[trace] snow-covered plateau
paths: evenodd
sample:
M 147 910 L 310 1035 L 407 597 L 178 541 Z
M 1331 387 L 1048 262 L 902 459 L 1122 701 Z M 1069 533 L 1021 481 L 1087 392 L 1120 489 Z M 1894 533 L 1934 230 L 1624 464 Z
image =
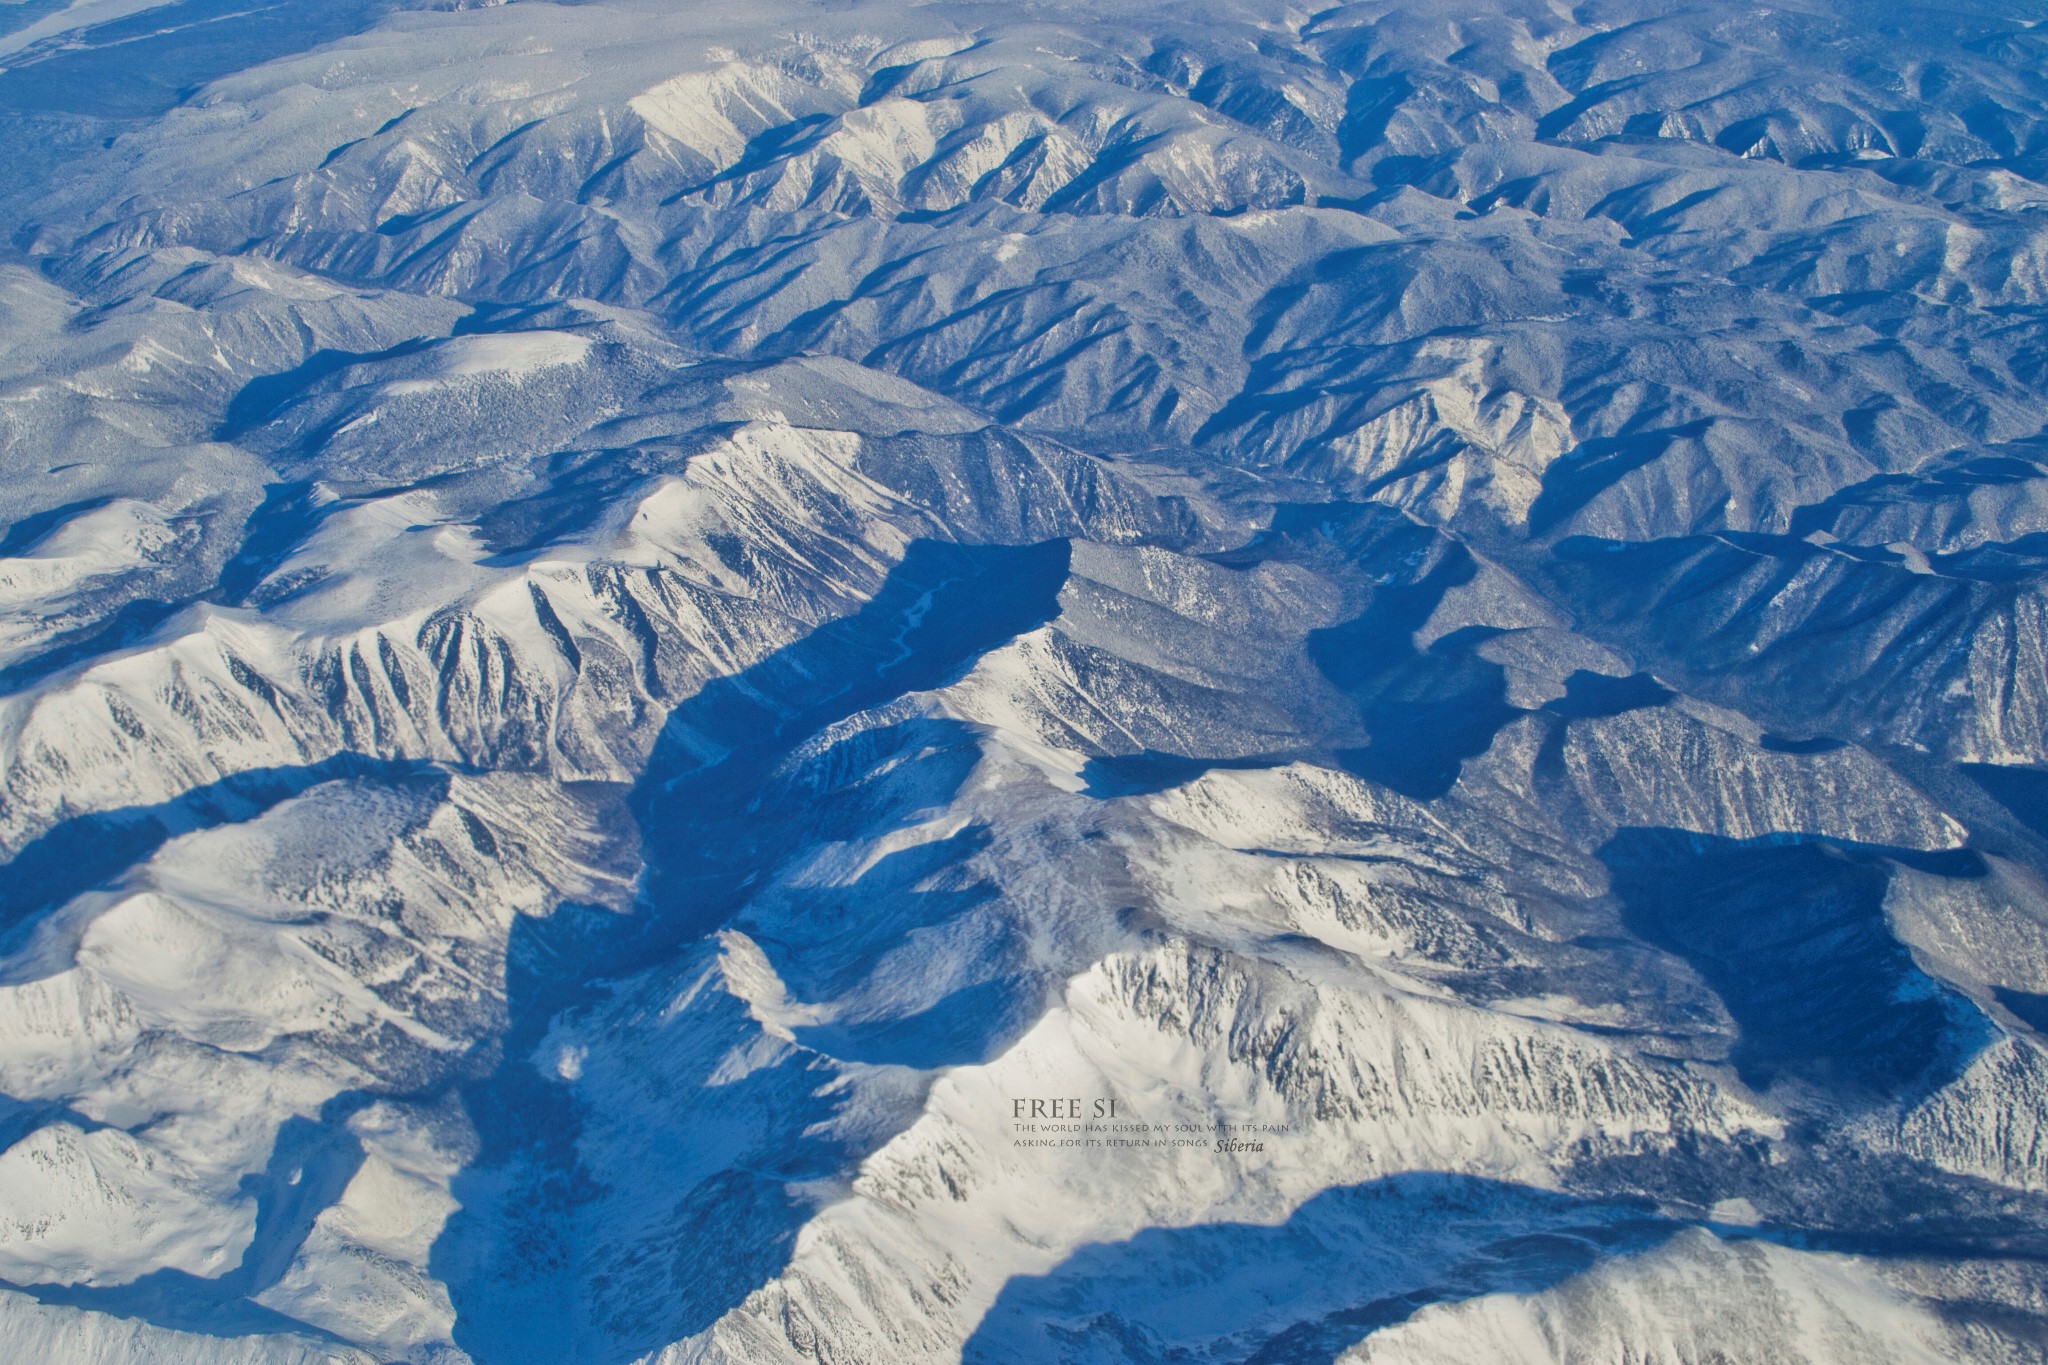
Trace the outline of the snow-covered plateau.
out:
M 599 0 L 3 0 L 0 36 L 0 1359 L 56 1365 L 1164 1365 L 2048 1361 L 2048 22 L 2035 0 L 1369 0 L 1314 10 L 1275 0 Z

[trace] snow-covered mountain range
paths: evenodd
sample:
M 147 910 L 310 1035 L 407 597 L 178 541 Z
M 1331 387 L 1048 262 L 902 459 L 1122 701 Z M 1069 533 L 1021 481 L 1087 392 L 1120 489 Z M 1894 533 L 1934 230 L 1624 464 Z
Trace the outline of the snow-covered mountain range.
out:
M 1355 4 L 620 0 L 475 6 L 407 0 L 11 0 L 1 7 L 0 273 L 0 1356 L 42 1362 L 787 1365 L 2048 1360 L 2048 20 L 2026 2 L 1373 0 Z

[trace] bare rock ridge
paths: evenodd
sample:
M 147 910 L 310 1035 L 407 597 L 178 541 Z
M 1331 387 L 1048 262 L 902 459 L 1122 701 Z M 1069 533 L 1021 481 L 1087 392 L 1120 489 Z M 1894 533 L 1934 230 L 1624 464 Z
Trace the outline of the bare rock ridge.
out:
M 10 1359 L 186 1365 L 778 1365 L 2048 1360 L 2048 24 L 2027 5 L 1375 3 L 821 4 L 88 1 L 0 7 L 7 244 L 0 266 L 0 1338 Z M 1015 1128 L 1018 1096 L 1102 1096 L 1163 1140 L 1108 1147 Z

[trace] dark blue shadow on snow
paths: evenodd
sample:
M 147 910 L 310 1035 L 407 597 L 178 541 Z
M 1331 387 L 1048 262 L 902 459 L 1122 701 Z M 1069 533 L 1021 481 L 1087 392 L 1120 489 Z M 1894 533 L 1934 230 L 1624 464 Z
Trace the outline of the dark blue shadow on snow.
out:
M 352 1089 L 325 1103 L 316 1118 L 293 1117 L 280 1127 L 264 1171 L 243 1178 L 243 1190 L 256 1204 L 255 1230 L 236 1267 L 210 1279 L 179 1270 L 159 1270 L 124 1285 L 106 1287 L 16 1284 L 8 1286 L 43 1303 L 144 1320 L 163 1328 L 224 1338 L 287 1332 L 338 1342 L 331 1334 L 251 1300 L 280 1282 L 320 1213 L 340 1198 L 365 1158 L 361 1142 L 347 1127 L 349 1119 L 375 1097 Z
M 1379 587 L 1359 617 L 1309 634 L 1308 656 L 1355 707 L 1370 741 L 1367 746 L 1337 750 L 1337 763 L 1354 774 L 1418 800 L 1435 800 L 1455 786 L 1464 761 L 1487 751 L 1497 732 L 1523 712 L 1506 701 L 1506 670 L 1477 656 L 1476 648 L 1490 632 L 1469 629 L 1438 639 L 1427 650 L 1416 648 L 1412 639 L 1450 589 L 1471 581 L 1477 566 L 1463 547 L 1439 541 L 1437 562 L 1416 581 Z
M 35 654 L 0 669 L 0 695 L 30 687 L 70 666 L 138 643 L 190 603 L 141 598 L 126 603 L 105 618 L 58 635 Z
M 1589 1200 L 1483 1179 L 1437 1173 L 1413 1173 L 1320 1192 L 1278 1225 L 1214 1224 L 1144 1231 L 1125 1242 L 1083 1246 L 1048 1274 L 1010 1280 L 963 1350 L 963 1365 L 1086 1359 L 1160 1362 L 1223 1359 L 1260 1365 L 1330 1362 L 1374 1332 L 1405 1321 L 1426 1306 L 1498 1292 L 1531 1292 L 1550 1287 L 1604 1259 L 1646 1251 L 1688 1224 L 1657 1216 L 1645 1201 Z
M 265 486 L 263 500 L 247 516 L 235 553 L 225 562 L 210 587 L 185 597 L 136 599 L 104 618 L 62 633 L 28 657 L 0 669 L 0 694 L 32 686 L 71 666 L 139 642 L 179 612 L 201 601 L 239 607 L 327 518 L 355 504 L 354 497 L 322 500 L 314 493 L 315 462 L 284 453 L 278 467 L 299 475 Z M 484 515 L 478 529 L 494 554 L 525 550 L 583 528 L 610 501 L 604 496 L 655 470 L 647 458 L 628 451 L 584 451 L 554 456 L 552 472 L 567 485 L 545 496 L 513 502 Z M 405 356 L 430 348 L 438 338 L 416 338 L 378 352 L 317 351 L 293 369 L 253 378 L 236 393 L 215 433 L 216 440 L 241 440 L 314 385 L 349 368 Z M 72 503 L 24 518 L 0 532 L 0 558 L 21 552 L 67 521 L 105 504 L 103 498 Z M 480 330 L 473 314 L 453 328 L 456 335 Z M 302 443 L 304 450 L 319 451 L 328 432 Z M 489 310 L 491 322 L 505 310 Z
M 918 1014 L 861 1024 L 847 1023 L 795 1029 L 797 1042 L 849 1062 L 879 1065 L 899 1065 L 929 1071 L 948 1066 L 979 1064 L 993 1058 L 1001 1044 L 1025 1032 L 1041 1013 L 1037 999 L 1021 994 L 1014 981 L 998 978 L 960 987 Z
M 1420 801 L 1434 800 L 1452 790 L 1466 761 L 1488 751 L 1502 728 L 1529 712 L 1507 701 L 1507 671 L 1478 652 L 1502 630 L 1478 625 L 1454 630 L 1419 648 L 1415 639 L 1451 590 L 1473 581 L 1478 565 L 1463 545 L 1385 508 L 1335 503 L 1281 507 L 1271 528 L 1244 548 L 1210 557 L 1231 568 L 1293 557 L 1345 559 L 1340 573 L 1369 581 L 1360 585 L 1363 608 L 1347 620 L 1307 633 L 1307 656 L 1350 708 L 1295 716 L 1302 740 L 1278 751 L 1249 756 L 1194 755 L 1155 750 L 1089 760 L 1083 771 L 1088 794 L 1104 798 L 1150 793 L 1188 782 L 1213 769 L 1256 769 L 1298 761 L 1334 766 Z M 1539 709 L 1563 719 L 1591 719 L 1669 704 L 1674 693 L 1646 673 L 1615 677 L 1578 669 L 1565 680 L 1565 693 Z
M 1255 770 L 1281 765 L 1293 760 L 1296 755 L 1288 754 L 1233 758 L 1195 757 L 1148 749 L 1132 755 L 1091 757 L 1082 768 L 1085 793 L 1100 798 L 1155 794 L 1191 782 L 1211 770 Z
M 1759 747 L 1769 752 L 1791 755 L 1813 755 L 1837 751 L 1846 747 L 1845 741 L 1825 736 L 1797 738 L 1764 732 L 1759 738 Z
M 769 779 L 797 746 L 835 723 L 911 692 L 939 687 L 965 671 L 983 653 L 1054 618 L 1071 551 L 1065 540 L 1020 547 L 972 547 L 916 541 L 873 598 L 853 615 L 829 624 L 737 675 L 713 682 L 672 712 L 632 804 L 643 832 L 647 899 L 660 909 L 655 918 L 689 939 L 717 926 L 737 905 L 742 887 L 765 862 L 763 841 L 788 834 L 749 813 L 758 800 L 774 794 Z M 820 836 L 815 818 L 798 831 L 807 842 Z
M 23 1100 L 10 1095 L 0 1095 L 0 1152 L 4 1150 L 40 1128 L 57 1123 L 69 1124 L 83 1132 L 89 1133 L 110 1126 L 77 1111 L 68 1104 L 54 1101 L 35 1101 Z
M 1895 862 L 1946 877 L 1981 877 L 1986 865 L 1968 848 L 1932 853 L 1801 837 L 1740 841 L 1667 829 L 1621 829 L 1600 851 L 1629 932 L 1686 960 L 1722 1001 L 1740 1034 L 1730 1057 L 1745 1083 L 1762 1088 L 1790 1076 L 1852 1096 L 1893 1097 L 1942 1084 L 1957 1075 L 1988 1038 L 1988 1024 L 1969 1001 L 1921 972 L 1907 948 L 1892 935 L 1883 907 Z
M 332 348 L 317 349 L 292 368 L 251 378 L 231 399 L 216 433 L 216 440 L 237 441 L 270 421 L 290 402 L 321 381 L 355 367 L 398 358 L 428 350 L 438 342 L 438 337 L 412 338 L 379 351 L 353 352 Z
M 597 1187 L 574 1149 L 580 1122 L 567 1088 L 544 1081 L 529 1059 L 554 1017 L 602 995 L 604 980 L 662 960 L 719 923 L 742 902 L 748 871 L 777 855 L 766 831 L 807 826 L 807 838 L 859 817 L 771 779 L 795 747 L 830 724 L 908 691 L 947 683 L 984 651 L 1052 617 L 1069 556 L 1066 543 L 975 549 L 925 542 L 914 545 L 871 602 L 740 675 L 713 683 L 674 712 L 647 776 L 633 794 L 650 868 L 643 913 L 627 917 L 577 904 L 515 922 L 508 950 L 506 1031 L 468 1061 L 477 1079 L 461 1087 L 480 1140 L 474 1161 L 454 1182 L 461 1203 L 431 1257 L 458 1306 L 457 1339 L 484 1361 L 627 1360 L 712 1322 L 778 1269 L 808 1209 L 787 1192 L 791 1183 L 842 1173 L 848 1153 L 803 1131 L 831 1115 L 831 1101 L 780 1114 L 788 1137 L 781 1159 L 761 1168 L 726 1171 L 685 1191 L 670 1191 L 678 1266 L 657 1314 L 631 1328 L 613 1324 L 606 1355 L 576 1332 L 573 1212 Z M 326 1335 L 250 1300 L 280 1279 L 319 1212 L 337 1199 L 363 1158 L 347 1119 L 377 1096 L 358 1089 L 281 1128 L 267 1169 L 247 1182 L 258 1208 L 256 1236 L 236 1267 L 216 1278 L 164 1270 L 122 1287 L 16 1286 L 32 1297 L 221 1337 L 285 1331 Z M 447 784 L 439 768 L 342 755 L 317 765 L 241 773 L 158 805 L 77 816 L 51 828 L 0 869 L 0 932 L 16 940 L 56 906 L 115 877 L 182 832 L 251 818 L 327 779 Z M 918 1019 L 843 1030 L 847 1053 L 933 1066 L 981 1057 L 1031 1020 L 1002 980 L 961 989 Z M 882 859 L 870 886 L 931 923 L 962 912 L 987 893 L 920 888 L 943 861 L 971 853 L 977 834 Z M 858 736 L 872 762 L 899 748 L 943 796 L 972 768 L 971 735 L 957 722 L 914 720 Z M 0 1128 L 19 1136 L 52 1122 L 100 1126 L 62 1107 L 0 1100 Z M 287 520 L 299 489 L 277 489 Z
M 105 884 L 152 855 L 167 840 L 210 826 L 246 821 L 322 782 L 345 779 L 372 780 L 387 784 L 426 784 L 445 794 L 448 772 L 423 762 L 385 760 L 347 753 L 311 765 L 246 770 L 157 804 L 95 812 L 63 820 L 29 842 L 0 868 L 0 952 L 12 952 L 45 914 L 83 892 Z
M 1336 762 L 1347 771 L 1421 801 L 1446 794 L 1457 782 L 1464 762 L 1488 751 L 1500 730 L 1527 711 L 1508 702 L 1506 669 L 1480 656 L 1478 647 L 1503 632 L 1475 625 L 1447 633 L 1420 650 L 1413 640 L 1449 591 L 1472 581 L 1478 566 L 1464 547 L 1418 527 L 1402 537 L 1414 542 L 1407 555 L 1428 565 L 1414 580 L 1376 587 L 1363 613 L 1339 625 L 1309 633 L 1308 656 L 1355 707 L 1370 743 L 1335 751 Z M 1566 679 L 1566 693 L 1541 709 L 1567 719 L 1597 718 L 1667 704 L 1674 694 L 1645 673 L 1617 678 L 1579 669 Z
M 328 517 L 349 504 L 341 501 L 315 504 L 310 480 L 266 485 L 263 501 L 246 518 L 237 552 L 224 563 L 211 587 L 188 596 L 171 598 L 139 598 L 125 603 L 106 617 L 60 633 L 29 656 L 0 669 L 0 695 L 30 687 L 69 667 L 139 643 L 176 614 L 201 601 L 233 606 L 245 605 L 252 590 Z M 104 501 L 97 500 L 50 510 L 15 523 L 0 540 L 0 555 L 6 544 L 28 545 L 62 522 Z
M 256 1203 L 255 1235 L 236 1266 L 214 1278 L 165 1269 L 117 1287 L 11 1284 L 7 1286 L 41 1302 L 140 1319 L 161 1327 L 225 1338 L 287 1331 L 329 1340 L 328 1333 L 250 1300 L 280 1281 L 320 1212 L 338 1199 L 364 1158 L 361 1144 L 346 1127 L 351 1116 L 378 1096 L 353 1088 L 328 1101 L 315 1118 L 294 1117 L 280 1127 L 265 1171 L 243 1178 L 243 1189 Z M 325 781 L 360 780 L 419 788 L 433 800 L 444 798 L 450 775 L 440 766 L 343 754 L 314 765 L 245 771 L 161 803 L 74 816 L 50 828 L 0 867 L 0 952 L 14 952 L 48 913 L 84 891 L 110 883 L 178 835 L 217 825 L 247 821 Z M 66 1106 L 0 1096 L 0 1147 L 53 1123 L 66 1123 L 88 1132 L 107 1126 Z
M 30 113 L 64 113 L 99 118 L 142 119 L 167 111 L 211 81 L 285 55 L 309 50 L 365 29 L 397 6 L 396 0 L 294 0 L 252 5 L 246 0 L 182 0 L 72 31 L 51 45 L 46 56 L 33 48 L 0 76 L 0 109 Z
M 1659 459 L 1676 441 L 1701 437 L 1709 424 L 1704 420 L 1677 426 L 1588 439 L 1546 468 L 1538 496 L 1531 505 L 1527 521 L 1532 534 L 1541 536 L 1557 527 L 1627 475 Z
M 1749 1228 L 1663 1214 L 1648 1195 L 1577 1196 L 1445 1172 L 1415 1172 L 1323 1190 L 1276 1225 L 1219 1224 L 1147 1229 L 1124 1242 L 1083 1245 L 1045 1275 L 1016 1278 L 1007 1283 L 963 1351 L 963 1365 L 1077 1361 L 1178 1362 L 1225 1360 L 1252 1365 L 1328 1365 L 1375 1332 L 1400 1324 L 1428 1306 L 1497 1293 L 1538 1293 L 1602 1263 L 1651 1251 L 1682 1230 L 1701 1229 L 1725 1241 L 1762 1240 L 1796 1248 L 1871 1257 L 2041 1260 L 2039 1200 L 2002 1192 L 1987 1201 L 1978 1186 L 1909 1161 L 1874 1159 L 1845 1172 L 1821 1158 L 1794 1154 L 1794 1176 L 1768 1176 L 1793 1209 L 1805 1203 L 1795 1185 L 1832 1189 L 1833 1209 L 1858 1209 L 1865 1225 L 1852 1229 L 1798 1221 L 1821 1207 Z M 1593 1164 L 1626 1189 L 1645 1191 L 1666 1185 L 1640 1163 L 1680 1173 L 1670 1197 L 1691 1208 L 1747 1187 L 1771 1167 L 1758 1150 L 1703 1143 L 1681 1134 L 1677 1151 Z
M 2015 1016 L 2035 1030 L 2048 1034 L 2048 994 L 2021 991 L 2003 987 L 1993 989 L 1996 1000 Z
M 110 495 L 71 502 L 26 516 L 9 525 L 0 537 L 0 558 L 18 557 L 33 549 L 37 542 L 68 521 L 104 507 L 114 500 Z
M 736 675 L 714 681 L 674 709 L 628 802 L 640 835 L 644 874 L 639 908 L 628 917 L 571 905 L 546 918 L 515 921 L 507 964 L 507 1025 L 495 1057 L 462 1092 L 480 1147 L 453 1187 L 460 1204 L 431 1253 L 430 1269 L 451 1291 L 457 1344 L 488 1365 L 569 1360 L 617 1365 L 706 1328 L 781 1269 L 811 1206 L 791 1186 L 841 1176 L 864 1152 L 822 1132 L 838 1100 L 819 1093 L 793 1105 L 776 1066 L 716 1087 L 718 1111 L 747 1117 L 754 1156 L 701 1180 L 669 1161 L 657 1132 L 632 1176 L 634 1197 L 662 1210 L 660 1238 L 626 1248 L 583 1242 L 578 1213 L 617 1173 L 587 1167 L 577 1149 L 583 1122 L 571 1089 L 542 1077 L 531 1056 L 558 1015 L 601 998 L 608 982 L 672 961 L 744 911 L 755 880 L 797 845 L 851 836 L 874 818 L 861 784 L 840 779 L 882 769 L 942 804 L 974 767 L 974 734 L 960 722 L 916 716 L 843 735 L 815 761 L 826 768 L 815 788 L 788 759 L 822 731 L 864 710 L 955 679 L 986 651 L 1053 618 L 1070 556 L 1066 541 L 1019 547 L 974 547 L 915 541 L 869 602 Z M 882 858 L 850 889 L 822 890 L 797 913 L 784 908 L 774 929 L 747 924 L 796 999 L 816 998 L 874 959 L 879 939 L 970 912 L 989 892 L 945 875 L 987 837 L 972 829 Z M 818 1027 L 806 1039 L 846 1058 L 928 1067 L 981 1060 L 1032 1021 L 1038 996 L 1000 960 L 985 978 L 950 992 L 919 1017 Z M 601 1276 L 602 1304 L 578 1302 L 589 1274 Z
M 2035 833 L 2048 839 L 2048 771 L 2035 768 L 1979 763 L 1964 763 L 1957 766 L 2024 825 Z
M 1544 704 L 1543 711 L 1569 719 L 1610 717 L 1641 709 L 1660 707 L 1669 703 L 1675 694 L 1645 672 L 1620 677 L 1584 670 L 1576 670 L 1565 679 L 1566 691 L 1564 695 Z

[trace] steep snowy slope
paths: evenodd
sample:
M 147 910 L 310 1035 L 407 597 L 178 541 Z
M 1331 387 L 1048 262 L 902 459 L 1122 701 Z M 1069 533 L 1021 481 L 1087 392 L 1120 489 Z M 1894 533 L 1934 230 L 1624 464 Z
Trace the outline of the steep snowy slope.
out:
M 1354 3 L 1312 13 L 1261 0 L 1090 6 L 621 0 L 578 5 L 90 0 L 0 16 L 8 239 L 0 281 L 0 1342 L 19 1359 L 122 1362 L 992 1362 L 2048 1360 L 2048 26 L 2025 5 Z

